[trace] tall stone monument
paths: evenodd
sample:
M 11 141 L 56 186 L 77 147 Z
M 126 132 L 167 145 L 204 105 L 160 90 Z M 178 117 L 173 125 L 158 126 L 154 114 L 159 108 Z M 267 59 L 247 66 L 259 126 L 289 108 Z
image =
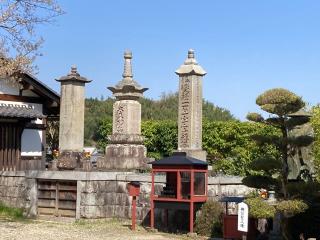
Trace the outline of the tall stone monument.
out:
M 190 49 L 188 52 L 188 56 L 183 65 L 180 66 L 176 71 L 176 73 L 179 77 L 179 98 L 178 131 L 178 151 L 186 152 L 189 156 L 206 161 L 206 152 L 202 150 L 202 78 L 206 73 L 202 67 L 197 62 L 194 56 L 194 50 Z
M 84 115 L 85 93 L 85 84 L 92 81 L 80 76 L 76 67 L 72 67 L 71 71 L 68 75 L 55 80 L 61 83 L 61 95 L 60 114 L 59 137 L 59 147 L 60 155 L 57 162 L 57 167 L 62 170 L 72 170 L 80 166 L 80 161 L 82 156 L 84 139 Z
M 143 144 L 143 137 L 141 134 L 141 105 L 138 100 L 143 96 L 143 93 L 149 88 L 142 88 L 137 82 L 133 80 L 132 67 L 131 61 L 132 57 L 132 53 L 128 51 L 124 53 L 124 67 L 123 78 L 116 86 L 108 88 L 113 94 L 116 100 L 113 106 L 113 129 L 112 134 L 109 138 L 109 144 L 106 148 L 105 159 L 99 159 L 96 166 L 101 169 L 115 169 L 124 170 L 145 168 L 147 160 L 146 155 L 146 148 Z

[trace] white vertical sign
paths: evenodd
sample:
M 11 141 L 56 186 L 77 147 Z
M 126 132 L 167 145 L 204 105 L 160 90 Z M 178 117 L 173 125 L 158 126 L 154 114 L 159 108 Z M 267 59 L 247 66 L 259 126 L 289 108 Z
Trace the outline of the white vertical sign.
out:
M 242 202 L 238 204 L 238 231 L 247 232 L 248 232 L 248 215 L 249 211 L 248 206 L 246 203 Z

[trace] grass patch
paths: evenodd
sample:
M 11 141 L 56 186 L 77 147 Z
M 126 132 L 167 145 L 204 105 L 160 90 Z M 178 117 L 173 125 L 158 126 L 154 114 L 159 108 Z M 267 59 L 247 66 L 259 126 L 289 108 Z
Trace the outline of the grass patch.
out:
M 0 217 L 4 218 L 8 218 L 14 220 L 20 220 L 25 219 L 24 215 L 23 214 L 23 209 L 19 208 L 10 207 L 1 202 L 0 203 Z

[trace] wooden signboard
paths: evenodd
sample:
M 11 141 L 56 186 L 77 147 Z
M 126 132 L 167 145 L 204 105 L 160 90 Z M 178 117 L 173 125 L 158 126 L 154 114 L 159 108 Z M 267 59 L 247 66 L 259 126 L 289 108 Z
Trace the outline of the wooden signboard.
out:
M 247 232 L 248 232 L 248 219 L 249 209 L 247 204 L 243 202 L 242 202 L 238 204 L 238 228 L 237 226 L 238 231 Z

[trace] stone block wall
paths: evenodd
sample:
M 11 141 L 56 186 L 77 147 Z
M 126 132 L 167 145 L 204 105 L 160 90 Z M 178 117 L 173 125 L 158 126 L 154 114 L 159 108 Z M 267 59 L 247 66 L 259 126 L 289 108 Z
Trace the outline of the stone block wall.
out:
M 61 171 L 32 171 L 28 172 L 0 172 L 0 200 L 6 204 L 13 207 L 21 207 L 25 209 L 28 216 L 37 216 L 37 183 L 38 179 L 46 180 L 65 181 L 77 181 L 77 199 L 76 218 L 109 218 L 113 217 L 122 218 L 131 218 L 131 209 L 132 197 L 129 196 L 127 189 L 127 183 L 131 181 L 139 181 L 141 184 L 139 197 L 137 199 L 137 220 L 147 222 L 149 221 L 151 182 L 151 176 L 148 174 L 140 174 L 113 172 L 93 172 Z M 253 190 L 241 184 L 241 177 L 230 177 L 223 176 L 219 177 L 210 177 L 208 180 L 208 197 L 216 200 L 223 196 L 243 196 Z M 155 189 L 161 189 L 164 185 L 164 180 L 160 177 L 156 179 Z M 161 211 L 156 211 L 156 218 L 163 218 Z
M 208 197 L 215 200 L 219 199 L 220 197 L 227 196 L 244 196 L 254 190 L 242 184 L 242 177 L 232 176 L 220 176 L 218 177 L 209 177 L 208 182 Z
M 27 179 L 22 172 L 22 174 L 17 173 L 15 174 L 6 174 L 0 175 L 0 201 L 6 205 L 11 207 L 24 208 L 26 216 L 35 217 L 34 206 L 34 199 L 35 195 L 33 195 L 35 188 L 36 183 L 35 179 Z
M 119 177 L 120 180 L 106 181 L 78 181 L 78 191 L 80 191 L 80 218 L 106 218 L 110 217 L 131 218 L 131 209 L 132 197 L 129 196 L 126 186 L 128 182 L 123 178 Z M 240 177 L 210 177 L 208 183 L 208 194 L 209 198 L 217 200 L 219 198 L 223 196 L 244 196 L 252 190 L 242 184 Z M 141 184 L 139 197 L 137 199 L 137 219 L 143 221 L 149 213 L 150 207 L 150 202 L 151 182 L 147 175 L 130 175 L 130 181 L 139 181 Z M 156 184 L 155 188 L 162 188 L 163 184 L 161 180 Z
M 80 218 L 105 218 L 112 217 L 127 218 L 131 218 L 131 211 L 132 197 L 129 196 L 127 189 L 127 181 L 79 181 L 78 190 L 80 190 Z M 142 182 L 140 189 L 140 194 L 137 200 L 137 220 L 143 221 L 147 215 L 150 209 L 150 202 L 151 182 Z

